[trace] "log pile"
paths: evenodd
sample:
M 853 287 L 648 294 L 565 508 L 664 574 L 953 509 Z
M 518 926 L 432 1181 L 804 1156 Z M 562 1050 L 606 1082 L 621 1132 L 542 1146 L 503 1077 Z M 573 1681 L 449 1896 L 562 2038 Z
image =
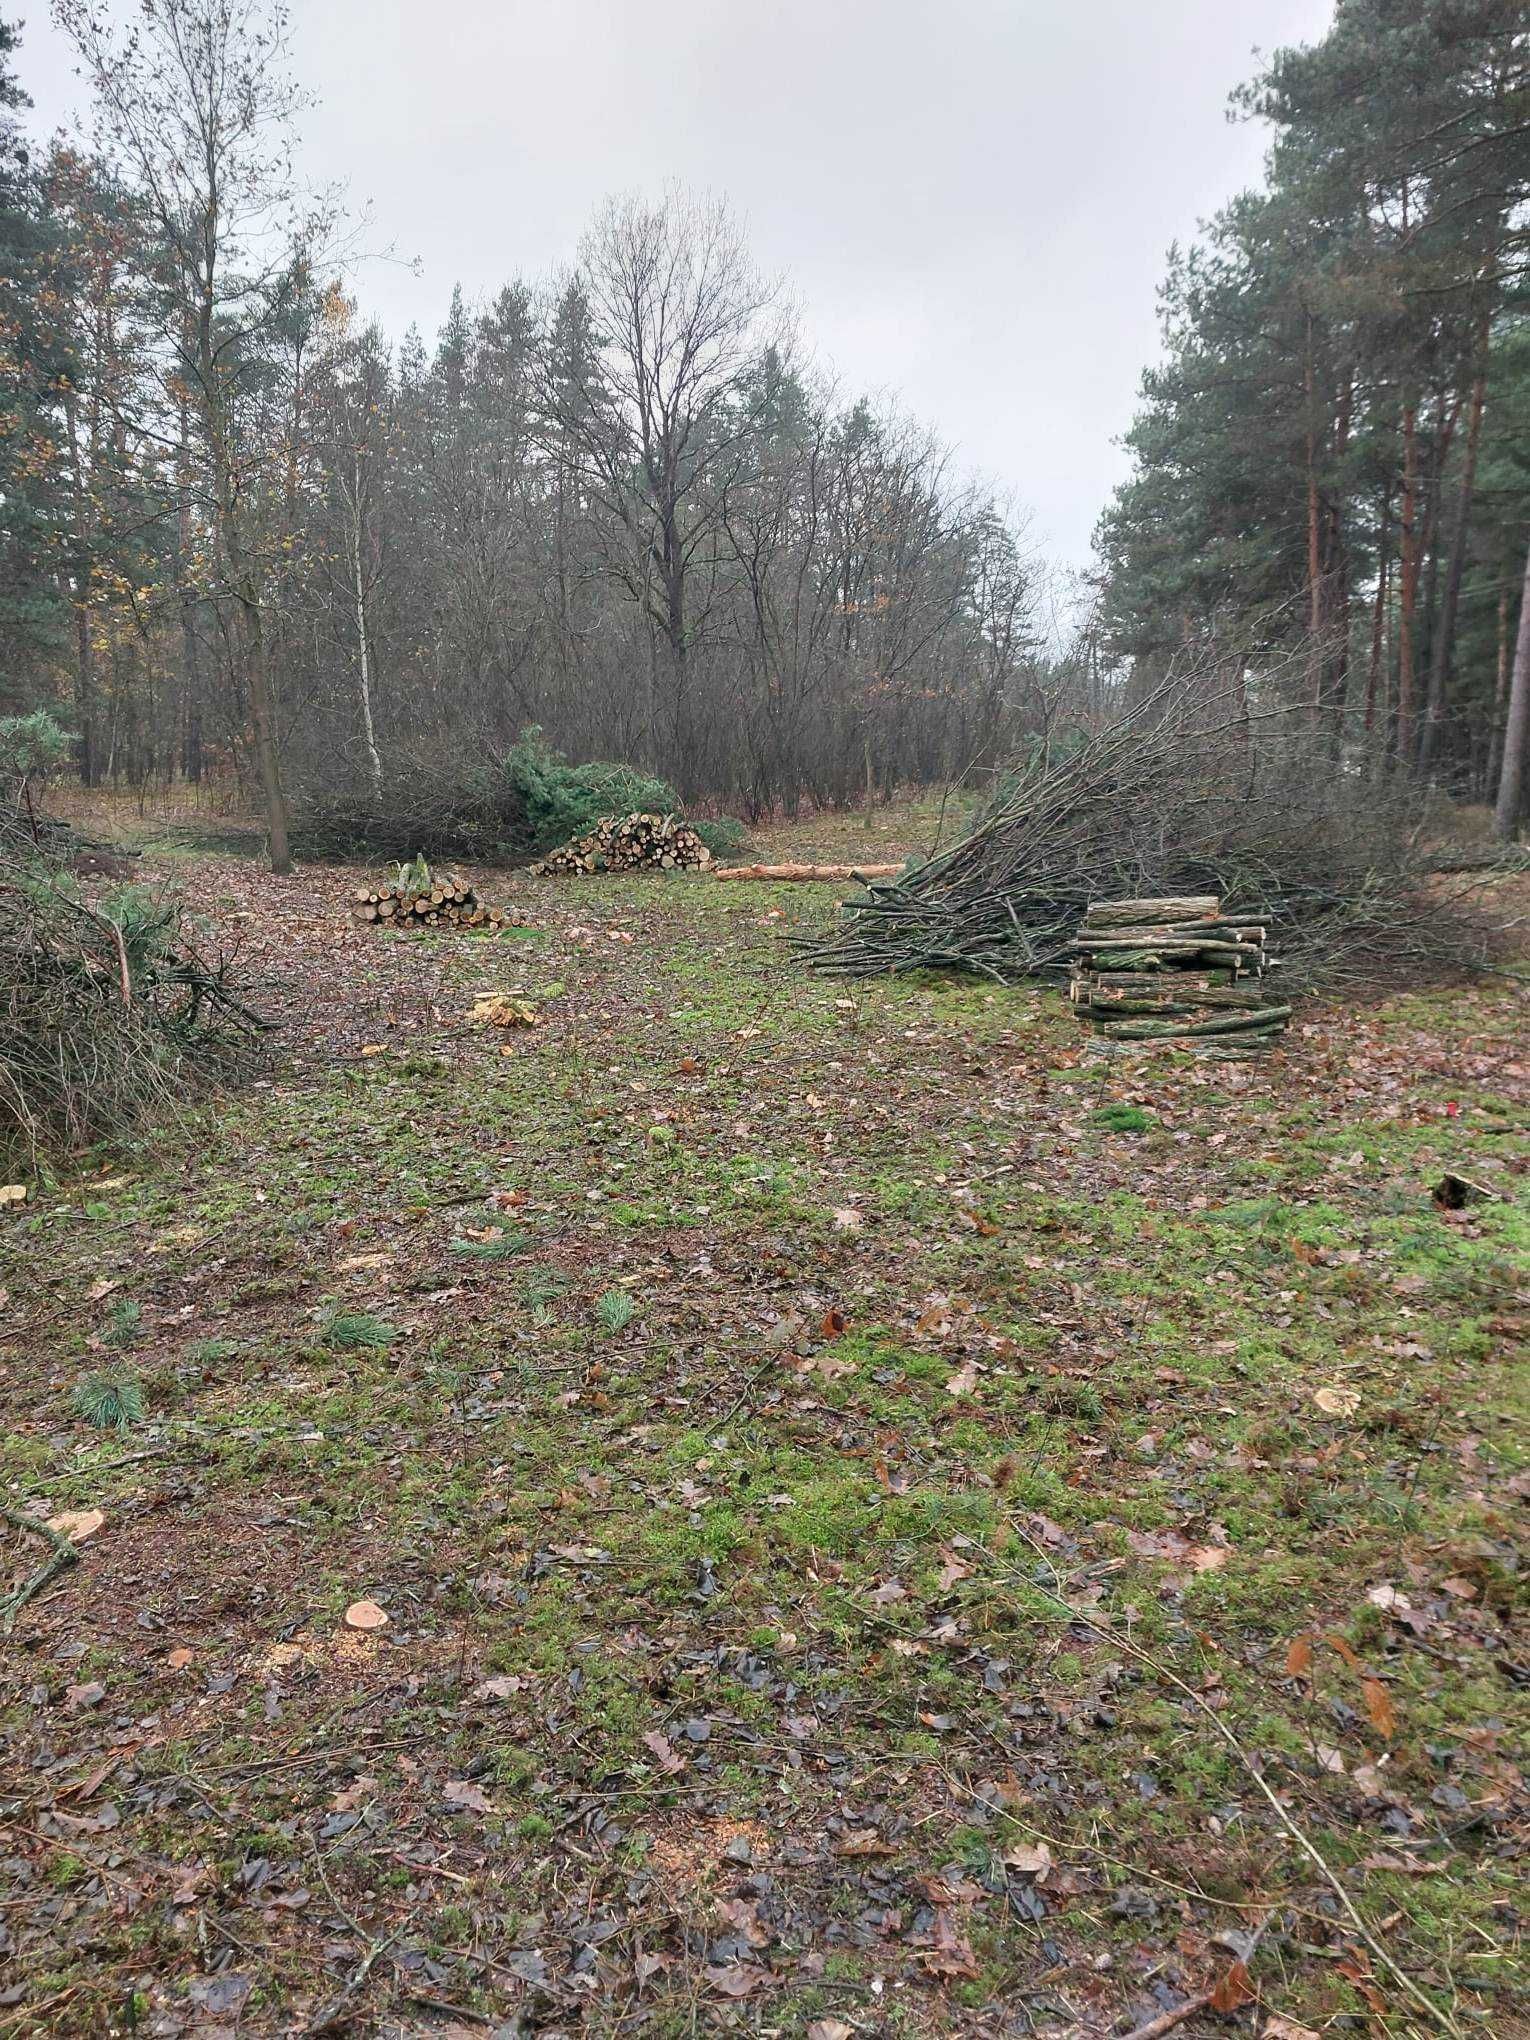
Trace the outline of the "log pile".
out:
M 601 817 L 588 833 L 551 852 L 531 868 L 538 876 L 646 870 L 703 870 L 711 867 L 712 854 L 695 829 L 673 816 L 650 812 Z
M 506 910 L 481 903 L 472 887 L 459 877 L 432 878 L 428 876 L 421 882 L 408 877 L 386 886 L 358 889 L 353 896 L 353 917 L 365 923 L 408 928 L 437 927 L 479 928 L 496 931 L 512 923 Z
M 1077 1011 L 1108 1041 L 1186 1043 L 1217 1054 L 1242 1054 L 1268 1047 L 1289 1023 L 1291 1006 L 1270 1002 L 1262 983 L 1268 960 L 1264 928 L 1224 914 L 1218 895 L 1093 902 L 1075 939 L 1070 997 Z

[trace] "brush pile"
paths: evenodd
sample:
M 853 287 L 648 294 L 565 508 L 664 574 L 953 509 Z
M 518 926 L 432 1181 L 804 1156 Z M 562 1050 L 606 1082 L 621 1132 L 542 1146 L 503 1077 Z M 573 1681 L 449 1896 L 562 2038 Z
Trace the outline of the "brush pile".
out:
M 648 870 L 705 870 L 712 864 L 712 853 L 695 829 L 671 814 L 642 812 L 601 817 L 587 833 L 550 853 L 531 868 L 538 876 Z
M 1003 786 L 966 839 L 895 878 L 873 880 L 846 902 L 837 929 L 801 942 L 811 968 L 846 977 L 956 968 L 1004 983 L 1070 974 L 1079 926 L 1095 902 L 1215 894 L 1229 924 L 1269 928 L 1278 939 L 1286 981 L 1296 987 L 1416 983 L 1460 973 L 1482 957 L 1485 929 L 1462 909 L 1468 883 L 1440 881 L 1419 848 L 1420 801 L 1413 783 L 1356 744 L 1339 756 L 1301 713 L 1176 677 L 1059 760 L 1044 754 Z
M 1289 1021 L 1291 1007 L 1268 1001 L 1261 982 L 1267 965 L 1264 927 L 1226 918 L 1217 895 L 1095 902 L 1075 940 L 1076 958 L 1069 994 L 1075 1007 L 1108 1040 L 1121 1043 L 1185 1043 L 1226 1053 L 1247 1053 L 1269 1046 Z
M 254 1066 L 268 1023 L 252 1006 L 232 958 L 205 951 L 177 900 L 134 886 L 117 888 L 88 903 L 73 884 L 0 867 L 0 1161 L 8 1168 L 32 1166 L 40 1156 L 64 1156 L 95 1142 L 166 1124 L 190 1098 Z
M 359 888 L 353 896 L 353 914 L 359 921 L 397 927 L 453 927 L 496 931 L 512 922 L 504 909 L 482 904 L 472 887 L 459 877 L 432 878 L 427 870 L 421 878 L 408 869 L 392 884 L 373 889 Z

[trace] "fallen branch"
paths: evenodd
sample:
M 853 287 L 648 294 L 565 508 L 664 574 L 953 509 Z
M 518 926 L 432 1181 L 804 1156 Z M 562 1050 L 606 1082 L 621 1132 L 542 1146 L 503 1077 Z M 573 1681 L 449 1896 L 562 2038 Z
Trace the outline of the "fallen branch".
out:
M 71 1540 L 44 1521 L 6 1504 L 0 1504 L 0 1516 L 17 1528 L 46 1540 L 52 1547 L 49 1558 L 20 1584 L 0 1601 L 0 1634 L 10 1635 L 21 1610 L 56 1576 L 79 1561 L 79 1552 Z
M 1165 2035 L 1211 2004 L 1214 1993 L 1208 1990 L 1183 2001 L 1180 2005 L 1132 2029 L 1122 2040 L 1160 2040 L 1160 2036 Z
M 742 880 L 778 882 L 864 882 L 871 879 L 896 877 L 904 868 L 902 864 L 828 864 L 785 863 L 776 865 L 758 864 L 733 866 L 716 870 L 715 877 L 720 881 Z

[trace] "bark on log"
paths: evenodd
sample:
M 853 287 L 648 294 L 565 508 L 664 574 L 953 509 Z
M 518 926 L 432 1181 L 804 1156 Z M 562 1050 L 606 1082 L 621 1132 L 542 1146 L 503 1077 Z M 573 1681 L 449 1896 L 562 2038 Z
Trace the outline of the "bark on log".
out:
M 1175 1038 L 1190 1039 L 1246 1032 L 1276 1032 L 1290 1017 L 1292 1009 L 1287 1005 L 1262 1008 L 1256 1012 L 1220 1015 L 1212 1019 L 1188 1024 L 1158 1023 L 1146 1020 L 1106 1022 L 1100 1031 L 1112 1038 L 1145 1040 Z
M 902 864 L 824 864 L 786 863 L 774 865 L 760 864 L 736 866 L 716 870 L 715 876 L 718 881 L 740 880 L 794 882 L 845 882 L 897 876 L 903 869 Z
M 1220 896 L 1187 896 L 1102 902 L 1095 902 L 1086 910 L 1086 925 L 1092 928 L 1110 928 L 1128 926 L 1141 922 L 1157 925 L 1169 922 L 1184 922 L 1218 918 L 1221 908 Z

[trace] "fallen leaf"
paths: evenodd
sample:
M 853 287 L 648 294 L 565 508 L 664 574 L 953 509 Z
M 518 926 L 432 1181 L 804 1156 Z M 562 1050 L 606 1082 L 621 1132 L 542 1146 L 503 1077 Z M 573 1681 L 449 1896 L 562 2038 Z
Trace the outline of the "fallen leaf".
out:
M 715 1989 L 730 1998 L 741 1998 L 761 1987 L 768 1979 L 765 1971 L 756 1967 L 734 1963 L 725 1965 L 711 1964 L 705 1970 L 706 1981 Z
M 684 1761 L 674 1749 L 667 1737 L 661 1731 L 653 1730 L 645 1733 L 642 1738 L 644 1745 L 657 1760 L 662 1771 L 672 1775 L 684 1768 Z
M 475 1689 L 475 1697 L 499 1700 L 507 1699 L 521 1690 L 524 1681 L 519 1677 L 512 1674 L 484 1679 Z
M 1395 1709 L 1386 1686 L 1374 1677 L 1365 1677 L 1360 1681 L 1367 1712 L 1377 1732 L 1390 1741 L 1395 1735 L 1397 1726 Z
M 182 1646 L 173 1649 L 167 1653 L 165 1660 L 166 1668 L 172 1671 L 182 1670 L 192 1663 L 194 1654 L 190 1648 Z
M 492 1812 L 492 1807 L 481 1787 L 471 1780 L 450 1780 L 443 1787 L 443 1797 L 450 1805 L 465 1810 L 481 1813 Z
M 1045 1881 L 1053 1866 L 1053 1858 L 1049 1847 L 1044 1843 L 1020 1844 L 1003 1855 L 1004 1864 L 1019 1875 L 1040 1883 Z
M 1227 1970 L 1217 1981 L 1209 2000 L 1211 2009 L 1220 2014 L 1226 2015 L 1235 2012 L 1253 2000 L 1255 1994 L 1251 1985 L 1246 1965 L 1240 1958 L 1232 1962 Z
M 1313 1660 L 1312 1641 L 1310 1636 L 1303 1635 L 1294 1638 L 1288 1648 L 1285 1663 L 1286 1675 L 1293 1677 L 1306 1677 L 1310 1672 Z
M 365 1632 L 377 1631 L 387 1625 L 390 1616 L 372 1600 L 359 1600 L 349 1605 L 345 1611 L 344 1619 L 346 1626 L 352 1629 Z

